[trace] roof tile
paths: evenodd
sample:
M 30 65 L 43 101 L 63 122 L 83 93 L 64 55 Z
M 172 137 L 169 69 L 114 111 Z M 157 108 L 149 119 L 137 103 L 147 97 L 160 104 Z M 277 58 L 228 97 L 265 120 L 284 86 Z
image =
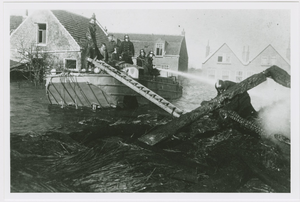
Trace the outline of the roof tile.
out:
M 59 21 L 65 28 L 80 46 L 82 45 L 82 40 L 87 38 L 86 37 L 86 33 L 88 29 L 89 23 L 89 18 L 66 11 L 62 10 L 53 10 L 51 11 Z M 102 43 L 107 43 L 108 41 L 106 34 L 97 24 L 97 28 L 96 32 L 97 44 L 99 48 L 101 44 Z

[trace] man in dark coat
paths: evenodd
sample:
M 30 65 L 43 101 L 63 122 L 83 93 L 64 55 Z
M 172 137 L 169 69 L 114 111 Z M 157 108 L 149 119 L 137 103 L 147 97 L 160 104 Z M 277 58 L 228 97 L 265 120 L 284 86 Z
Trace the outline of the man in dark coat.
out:
M 154 64 L 153 66 L 153 57 L 155 56 L 153 52 L 154 51 L 150 51 L 147 56 L 145 62 L 146 60 L 145 64 L 144 69 L 145 72 L 153 76 L 157 76 L 161 74 L 160 73 L 159 70 L 153 68 Z
M 84 47 L 81 54 L 82 69 L 88 68 L 88 66 L 91 66 L 86 59 L 88 57 L 92 58 L 93 60 L 96 56 L 100 61 L 103 57 L 101 57 L 99 50 L 97 46 L 96 35 L 96 18 L 94 13 L 93 16 L 90 18 L 88 30 L 87 29 L 86 36 L 87 42 Z
M 251 99 L 248 93 L 247 92 L 243 92 L 245 93 L 239 94 L 234 97 L 226 104 L 225 105 L 223 109 L 228 110 L 232 110 L 238 113 L 241 117 L 246 118 L 251 115 L 256 115 L 257 112 L 256 112 L 251 103 Z M 218 93 L 218 97 L 220 95 L 235 85 L 237 84 L 235 82 L 224 80 L 226 81 L 218 80 L 215 85 L 215 87 Z
M 124 36 L 124 40 L 121 44 L 120 49 L 120 55 L 122 56 L 122 60 L 126 62 L 126 63 L 133 64 L 132 58 L 134 55 L 134 46 L 132 42 L 130 40 L 128 35 L 126 35 Z
M 116 64 L 119 60 L 119 55 L 117 49 L 118 51 L 118 47 L 116 46 L 115 45 L 114 50 L 111 55 L 111 56 L 108 61 L 108 65 L 109 64 L 114 67 L 115 67 Z
M 140 54 L 137 58 L 137 64 L 136 62 L 137 66 L 143 67 L 146 59 L 146 54 L 144 50 L 145 49 L 141 49 L 140 52 Z
M 113 51 L 114 53 L 114 48 L 118 46 L 118 45 L 114 38 L 113 34 L 109 33 L 108 36 L 108 41 L 109 41 L 107 45 L 108 60 L 110 60 L 112 56 Z

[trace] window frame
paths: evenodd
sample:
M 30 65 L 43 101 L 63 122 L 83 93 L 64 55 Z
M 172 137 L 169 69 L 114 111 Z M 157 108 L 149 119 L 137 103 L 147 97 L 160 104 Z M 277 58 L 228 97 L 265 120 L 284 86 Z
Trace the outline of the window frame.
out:
M 270 64 L 269 57 L 270 56 L 261 56 L 261 64 L 262 66 L 266 66 Z M 263 59 L 266 59 L 266 62 L 263 62 Z
M 231 53 L 221 53 L 223 54 L 219 54 L 217 57 L 217 63 L 220 64 L 231 64 L 231 60 L 232 56 L 231 58 Z M 222 58 L 222 61 L 219 61 L 220 58 Z M 229 58 L 229 61 L 227 61 L 227 58 Z
M 77 59 L 75 58 L 64 58 L 64 68 L 67 69 L 77 70 Z M 68 60 L 72 60 L 75 61 L 75 68 L 67 68 L 67 62 Z
M 154 52 L 156 57 L 163 57 L 164 55 L 164 43 L 160 42 L 159 42 L 155 44 L 155 48 Z M 157 50 L 158 48 L 161 52 L 161 54 L 157 54 Z
M 241 82 L 243 80 L 243 74 L 245 73 L 243 71 L 240 71 L 240 70 L 236 71 L 236 76 L 235 76 L 235 79 L 237 82 Z M 239 73 L 241 73 L 240 75 Z M 240 78 L 238 79 L 238 78 Z M 239 80 L 239 79 L 241 79 Z
M 229 80 L 230 78 L 230 71 L 228 70 L 222 70 L 222 76 L 221 74 L 222 80 Z M 225 75 L 224 72 L 228 72 L 228 75 Z M 228 76 L 228 78 L 224 78 L 224 76 Z
M 48 23 L 46 22 L 37 22 L 39 23 L 35 23 L 37 24 L 36 33 L 36 44 L 39 46 L 46 46 L 48 41 Z M 45 43 L 39 42 L 39 36 L 40 32 L 39 25 L 42 25 L 40 24 L 44 24 L 46 25 L 45 34 Z
M 207 73 L 207 77 L 210 79 L 215 79 L 216 77 L 216 70 L 214 69 L 209 69 Z M 213 73 L 213 74 L 212 75 L 212 73 Z M 212 76 L 213 76 L 213 77 L 212 78 Z
M 277 61 L 277 59 L 276 55 L 272 55 L 274 56 L 270 56 L 270 63 L 269 61 L 270 65 L 276 65 Z M 275 61 L 273 61 L 274 58 Z

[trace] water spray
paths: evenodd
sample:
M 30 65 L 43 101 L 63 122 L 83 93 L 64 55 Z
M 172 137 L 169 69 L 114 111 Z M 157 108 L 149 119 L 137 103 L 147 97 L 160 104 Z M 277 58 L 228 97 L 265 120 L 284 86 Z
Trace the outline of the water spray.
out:
M 167 69 L 155 68 L 161 71 L 169 72 L 170 73 L 179 75 L 184 77 L 193 79 L 197 80 L 201 82 L 205 82 L 205 83 L 213 85 L 215 84 L 215 80 L 210 79 L 199 76 L 198 76 L 191 74 L 178 71 L 170 70 L 171 69 Z

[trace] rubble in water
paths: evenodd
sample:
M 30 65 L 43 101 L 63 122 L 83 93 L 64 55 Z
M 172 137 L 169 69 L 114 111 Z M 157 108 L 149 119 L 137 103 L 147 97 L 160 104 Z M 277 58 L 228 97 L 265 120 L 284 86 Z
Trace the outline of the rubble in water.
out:
M 241 128 L 233 123 L 223 128 L 219 126 L 217 120 L 211 116 L 207 115 L 173 137 L 153 147 L 148 146 L 136 140 L 138 138 L 158 125 L 173 120 L 167 115 L 141 114 L 133 117 L 111 121 L 94 118 L 82 120 L 77 124 L 84 124 L 83 129 L 77 132 L 63 133 L 56 130 L 48 131 L 42 134 L 29 133 L 23 136 L 11 135 L 11 192 L 18 192 L 289 192 L 290 175 L 289 146 L 285 145 L 285 155 L 281 145 L 273 140 L 261 138 Z

